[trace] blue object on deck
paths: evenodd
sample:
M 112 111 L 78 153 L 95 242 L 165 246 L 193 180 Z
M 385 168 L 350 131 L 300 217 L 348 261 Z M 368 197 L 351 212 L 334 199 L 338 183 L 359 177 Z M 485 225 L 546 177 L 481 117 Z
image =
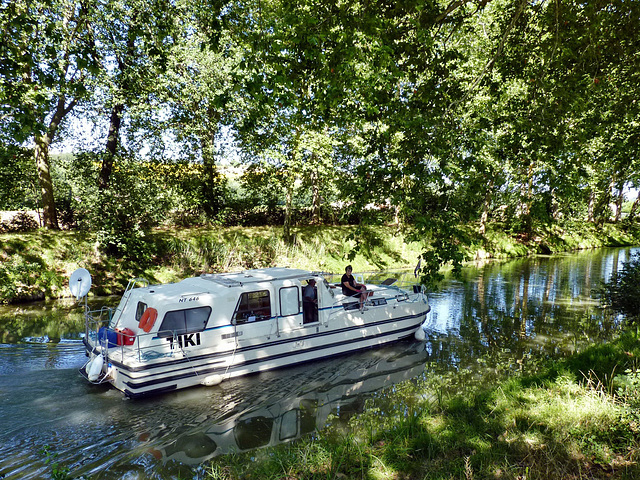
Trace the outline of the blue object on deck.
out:
M 117 340 L 117 334 L 114 330 L 110 330 L 106 327 L 101 327 L 98 332 L 98 338 L 101 345 L 107 344 L 107 349 L 118 345 Z

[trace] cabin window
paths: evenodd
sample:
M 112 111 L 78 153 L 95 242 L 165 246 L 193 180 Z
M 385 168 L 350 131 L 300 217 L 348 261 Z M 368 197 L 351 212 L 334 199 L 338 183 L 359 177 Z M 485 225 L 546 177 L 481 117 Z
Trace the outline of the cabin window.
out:
M 136 309 L 135 320 L 138 321 L 140 320 L 143 314 L 147 307 L 147 305 L 146 304 L 142 302 L 138 302 Z
M 280 289 L 280 315 L 285 316 L 296 315 L 300 313 L 299 289 L 296 285 L 291 287 L 285 287 Z
M 272 317 L 271 316 L 270 292 L 267 290 L 260 290 L 262 291 L 246 292 L 241 294 L 239 301 L 233 316 L 233 321 L 239 324 L 256 321 L 267 320 Z
M 211 312 L 211 307 L 200 307 L 188 309 L 170 311 L 166 313 L 159 329 L 159 337 L 169 337 L 175 335 L 180 335 L 199 332 L 204 330 Z

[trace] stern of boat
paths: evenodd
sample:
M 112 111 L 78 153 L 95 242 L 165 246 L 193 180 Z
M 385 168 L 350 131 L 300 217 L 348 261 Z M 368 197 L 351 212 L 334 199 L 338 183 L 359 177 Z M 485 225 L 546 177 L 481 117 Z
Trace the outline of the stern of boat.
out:
M 118 344 L 117 332 L 111 329 L 110 325 L 113 315 L 113 309 L 107 307 L 103 307 L 99 310 L 90 311 L 85 303 L 85 310 L 84 314 L 85 322 L 85 330 L 83 339 L 83 343 L 85 347 L 85 353 L 88 359 L 80 370 L 81 375 L 91 383 L 98 384 L 111 381 L 109 366 L 109 348 Z

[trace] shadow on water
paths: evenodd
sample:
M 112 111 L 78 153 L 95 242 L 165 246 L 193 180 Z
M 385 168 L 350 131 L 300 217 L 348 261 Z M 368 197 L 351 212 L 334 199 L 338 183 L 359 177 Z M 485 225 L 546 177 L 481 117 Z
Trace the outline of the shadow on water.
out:
M 228 381 L 211 388 L 194 388 L 140 401 L 127 400 L 117 390 L 86 384 L 77 371 L 86 362 L 81 340 L 83 326 L 80 307 L 72 302 L 51 302 L 0 308 L 0 479 L 52 478 L 54 463 L 67 469 L 71 478 L 202 478 L 207 459 L 291 441 L 330 425 L 348 429 L 349 419 L 372 407 L 382 410 L 397 408 L 397 387 L 413 380 L 446 379 L 452 389 L 488 383 L 519 371 L 534 371 L 542 361 L 567 355 L 589 344 L 611 338 L 619 328 L 619 319 L 604 316 L 593 296 L 602 279 L 608 280 L 630 256 L 632 249 L 594 251 L 555 257 L 541 257 L 471 265 L 464 269 L 462 280 L 446 279 L 440 291 L 428 295 L 432 308 L 424 326 L 428 335 L 425 343 L 407 341 L 386 347 Z M 377 274 L 378 282 L 395 275 L 399 284 L 414 284 L 413 272 Z M 113 299 L 92 299 L 92 308 L 118 302 Z

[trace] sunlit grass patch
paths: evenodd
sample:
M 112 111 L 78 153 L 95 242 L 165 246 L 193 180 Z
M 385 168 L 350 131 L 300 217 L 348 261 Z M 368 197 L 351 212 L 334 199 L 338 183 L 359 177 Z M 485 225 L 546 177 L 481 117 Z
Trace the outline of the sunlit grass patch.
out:
M 623 412 L 622 408 L 613 398 L 597 388 L 581 385 L 569 376 L 563 376 L 543 386 L 532 386 L 513 396 L 497 396 L 501 401 L 496 402 L 494 413 L 500 416 L 504 431 L 499 438 L 517 450 L 534 450 L 552 452 L 559 459 L 577 459 L 583 456 L 593 457 L 593 461 L 608 462 L 612 460 L 611 450 L 607 433 L 618 421 Z
M 385 464 L 383 460 L 373 455 L 373 463 L 368 472 L 367 473 L 367 477 L 372 479 L 379 480 L 394 480 L 398 478 L 398 473 L 396 470 Z

